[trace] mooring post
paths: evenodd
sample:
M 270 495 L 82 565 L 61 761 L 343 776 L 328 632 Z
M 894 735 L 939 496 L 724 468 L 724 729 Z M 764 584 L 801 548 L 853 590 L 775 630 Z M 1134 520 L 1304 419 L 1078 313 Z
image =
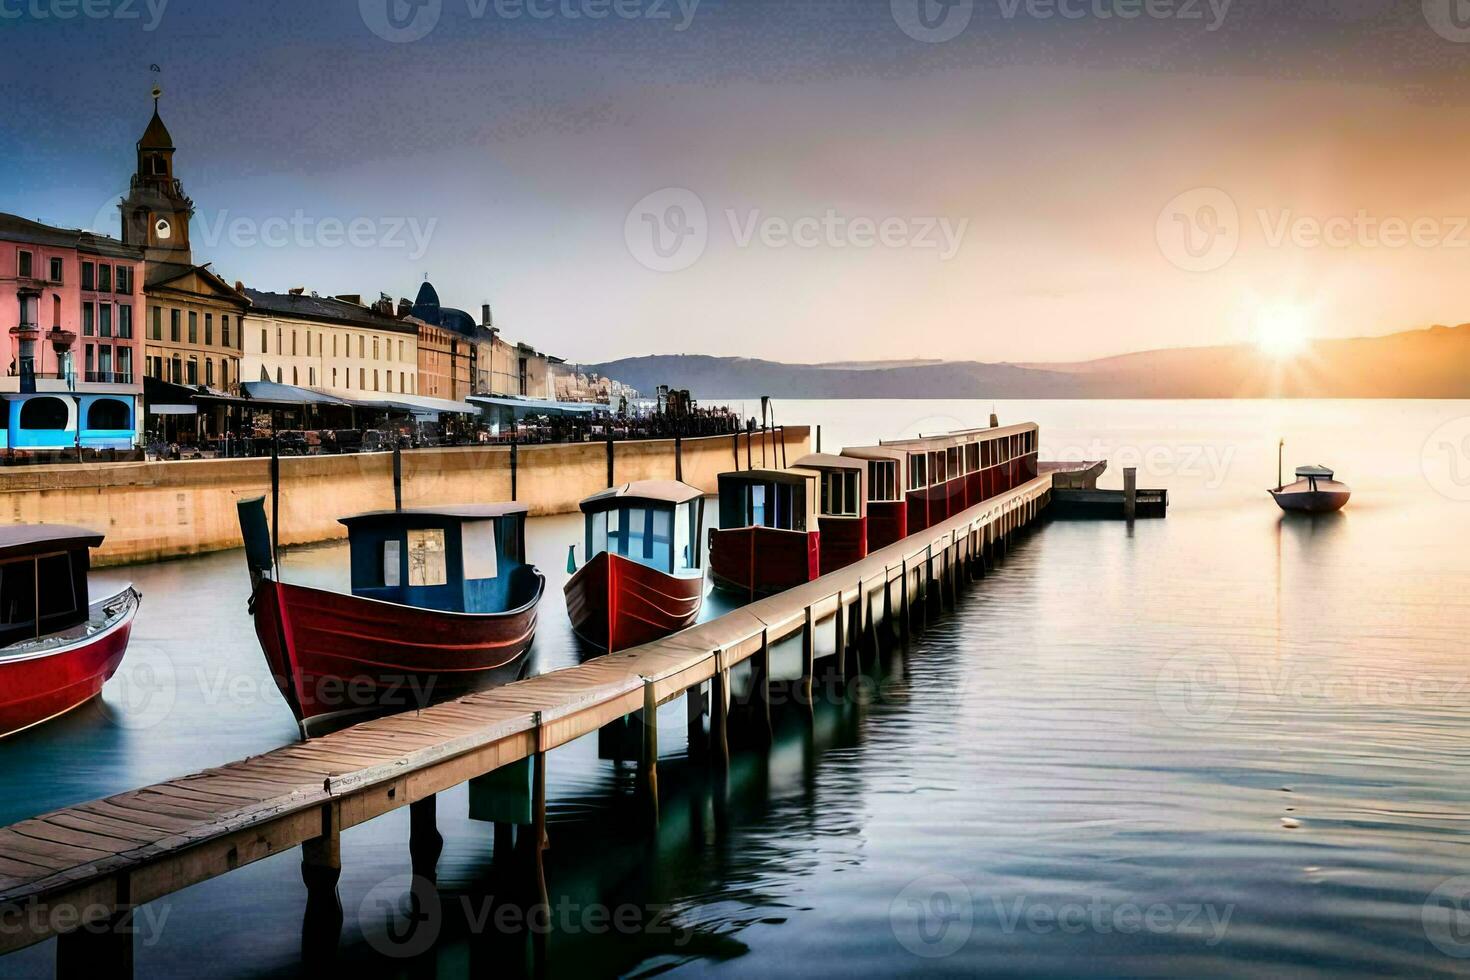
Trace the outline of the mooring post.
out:
M 675 466 L 675 477 L 676 481 L 683 482 L 682 436 L 676 434 L 674 438 Z
M 933 581 L 933 551 L 931 542 L 926 548 L 923 573 L 923 585 L 920 605 L 921 609 L 921 630 L 928 632 L 930 606 L 934 598 L 932 585 Z
M 533 824 L 531 829 L 533 837 L 533 882 L 538 903 L 549 908 L 549 894 L 545 877 L 544 850 L 547 844 L 546 801 L 547 778 L 546 773 L 546 754 L 543 748 L 544 742 L 541 711 L 536 711 L 533 716 L 535 729 L 535 751 L 533 757 Z
M 911 586 L 911 573 L 906 556 L 902 561 L 902 575 L 900 599 L 900 637 L 906 644 L 910 637 L 912 626 Z
M 844 600 L 843 591 L 839 589 L 836 598 L 837 602 L 834 618 L 834 642 L 838 663 L 839 677 L 845 679 L 848 654 L 847 641 L 847 620 L 848 609 Z M 863 584 L 860 578 L 858 586 L 859 602 L 863 594 Z
M 134 974 L 133 914 L 128 896 L 130 885 L 127 875 L 123 874 L 118 878 L 116 904 L 120 910 L 100 922 L 89 923 L 57 936 L 55 975 L 59 980 L 91 980 L 96 977 L 116 978 L 130 980 Z
M 814 707 L 813 686 L 815 667 L 815 643 L 813 609 L 809 604 L 804 610 L 804 623 L 802 633 L 802 653 L 803 661 L 801 683 L 802 696 L 809 711 Z
M 773 740 L 772 714 L 770 692 L 770 667 L 771 657 L 768 630 L 762 629 L 760 649 L 751 659 L 752 667 L 752 695 L 756 707 L 754 728 L 759 744 L 769 746 Z
M 610 488 L 615 486 L 615 459 L 614 440 L 611 425 L 608 428 L 606 442 L 606 456 L 607 486 Z
M 432 794 L 410 804 L 410 857 L 414 876 L 432 885 L 437 882 L 437 862 L 443 850 L 443 837 L 437 829 L 437 796 Z
M 513 440 L 510 447 L 510 495 L 513 502 L 518 500 L 518 444 Z
M 882 583 L 882 613 L 884 628 L 888 642 L 878 644 L 878 652 L 882 652 L 883 647 L 891 646 L 894 634 L 893 623 L 892 594 L 889 571 L 891 570 L 885 565 Z
M 1127 521 L 1134 521 L 1136 516 L 1137 488 L 1137 468 L 1127 466 L 1124 470 L 1124 516 Z
M 729 750 L 728 727 L 730 703 L 729 674 L 725 662 L 725 651 L 717 648 L 714 652 L 716 670 L 711 679 L 712 737 L 714 748 L 715 761 L 722 770 L 729 767 Z
M 692 758 L 701 754 L 709 747 L 704 730 L 704 718 L 708 711 L 704 684 L 695 684 L 686 691 L 686 712 L 688 732 L 688 755 Z
M 642 720 L 643 735 L 640 765 L 651 825 L 656 828 L 659 823 L 659 802 L 657 773 L 658 743 L 657 699 L 654 682 L 644 677 Z
M 302 930 L 302 954 L 308 961 L 332 956 L 336 949 L 344 917 L 337 888 L 341 873 L 340 834 L 341 828 L 340 803 L 328 803 L 321 808 L 322 834 L 302 844 L 301 874 L 307 889 L 307 901 Z

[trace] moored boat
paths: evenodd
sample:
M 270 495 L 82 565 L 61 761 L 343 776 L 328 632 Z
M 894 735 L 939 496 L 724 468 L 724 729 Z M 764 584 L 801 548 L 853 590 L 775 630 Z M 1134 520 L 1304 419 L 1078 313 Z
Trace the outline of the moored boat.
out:
M 866 557 L 868 550 L 867 463 L 854 458 L 815 452 L 792 463 L 793 469 L 813 471 L 818 474 L 820 487 L 818 527 L 820 535 L 820 573 L 827 574 Z
M 704 585 L 699 540 L 705 498 L 699 489 L 677 481 L 642 481 L 608 489 L 583 500 L 586 563 L 575 568 L 575 545 L 571 550 L 568 571 L 572 573 L 564 588 L 568 614 L 575 633 L 589 644 L 607 651 L 622 650 L 663 637 L 693 624 L 703 604 Z
M 0 737 L 13 734 L 67 713 L 96 697 L 117 669 L 125 654 L 141 595 L 130 586 L 98 602 L 89 602 L 90 549 L 101 545 L 104 535 L 84 529 L 50 525 L 16 525 L 0 529 Z
M 715 587 L 753 597 L 770 595 L 813 580 L 820 575 L 820 533 L 810 513 L 816 504 L 820 474 L 810 469 L 756 469 L 719 474 L 720 527 L 709 531 L 710 575 Z
M 1288 512 L 1313 513 L 1330 513 L 1343 509 L 1350 497 L 1352 488 L 1335 480 L 1333 471 L 1327 467 L 1317 465 L 1298 467 L 1295 471 L 1296 481 L 1291 484 L 1277 487 L 1268 491 L 1281 509 Z
M 351 594 L 280 582 L 261 497 L 238 504 L 253 586 L 250 604 L 257 635 L 277 684 L 307 739 L 369 717 L 409 709 L 516 679 L 522 673 L 535 630 L 545 577 L 525 560 L 525 504 L 493 504 L 381 511 L 345 518 L 351 553 Z

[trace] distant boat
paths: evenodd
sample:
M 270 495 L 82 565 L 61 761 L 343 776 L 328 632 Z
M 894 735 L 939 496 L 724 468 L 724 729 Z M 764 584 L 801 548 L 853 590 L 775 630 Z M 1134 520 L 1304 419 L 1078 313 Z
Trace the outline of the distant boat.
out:
M 370 717 L 410 709 L 518 678 L 534 636 L 545 577 L 525 560 L 526 504 L 507 503 L 380 511 L 342 519 L 349 533 L 352 594 L 280 582 L 262 497 L 237 504 L 253 586 L 250 606 L 257 634 L 276 683 L 307 739 Z
M 101 601 L 88 602 L 89 549 L 101 545 L 104 535 L 86 529 L 52 525 L 14 525 L 0 529 L 0 738 L 38 725 L 82 705 L 98 695 L 105 682 L 113 676 L 125 654 L 141 596 L 130 586 Z
M 705 496 L 699 489 L 677 481 L 641 481 L 602 491 L 580 502 L 585 518 L 585 546 L 588 559 L 580 569 L 575 568 L 575 545 L 569 554 L 568 571 L 572 575 L 564 587 L 567 609 L 575 633 L 588 644 L 612 652 L 650 642 L 692 625 L 703 605 L 704 584 L 699 537 Z
M 1287 512 L 1312 513 L 1328 513 L 1340 510 L 1349 500 L 1352 490 L 1345 484 L 1335 481 L 1333 471 L 1325 466 L 1313 465 L 1299 467 L 1295 470 L 1296 482 L 1289 485 L 1282 485 L 1280 455 L 1278 459 L 1278 487 L 1268 491 L 1281 509 Z

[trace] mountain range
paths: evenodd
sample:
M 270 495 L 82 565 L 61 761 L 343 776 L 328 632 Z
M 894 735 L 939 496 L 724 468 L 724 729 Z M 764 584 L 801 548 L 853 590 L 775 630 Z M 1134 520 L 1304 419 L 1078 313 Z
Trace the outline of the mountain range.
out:
M 995 363 L 980 361 L 903 360 L 798 364 L 756 359 L 686 354 L 639 356 L 583 367 L 651 393 L 660 385 L 689 389 L 699 398 L 754 398 L 764 395 L 783 398 L 982 398 L 1005 399 L 1095 398 L 1470 398 L 1470 323 L 1452 327 L 1442 325 L 1376 337 L 1311 341 L 1294 357 L 1278 360 L 1252 345 L 1161 349 L 1080 362 L 1038 363 Z

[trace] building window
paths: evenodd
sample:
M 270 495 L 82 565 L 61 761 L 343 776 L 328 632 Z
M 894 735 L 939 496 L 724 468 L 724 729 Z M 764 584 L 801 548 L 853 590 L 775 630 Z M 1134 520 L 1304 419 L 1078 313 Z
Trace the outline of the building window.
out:
M 334 367 L 332 370 L 332 387 L 334 388 L 338 386 L 338 369 Z
M 404 342 L 400 339 L 398 342 L 398 358 L 400 361 L 404 360 Z
M 181 314 L 179 310 L 175 309 L 170 309 L 170 338 L 172 342 L 177 343 L 181 341 Z
M 191 357 L 187 364 L 188 378 L 187 383 L 191 386 L 198 386 L 199 382 L 199 366 L 197 358 Z
M 58 295 L 53 297 L 53 326 L 59 330 L 61 321 L 61 297 Z
M 132 348 L 125 346 L 118 346 L 116 353 L 117 361 L 118 383 L 132 384 Z
M 299 372 L 297 367 L 293 366 L 293 370 L 292 381 L 293 386 L 299 386 Z
M 117 308 L 118 313 L 117 336 L 124 339 L 132 339 L 133 333 L 132 306 L 127 304 L 119 304 Z
M 385 383 L 387 391 L 392 392 L 393 390 L 393 371 L 384 371 L 385 379 Z
M 86 423 L 88 429 L 103 431 L 123 431 L 131 428 L 131 413 L 127 404 L 118 399 L 107 398 L 94 401 L 88 409 Z
M 82 332 L 84 336 L 93 336 L 95 333 L 95 305 L 90 302 L 82 304 Z
M 150 308 L 151 321 L 150 334 L 150 339 L 155 340 L 162 340 L 161 317 L 161 308 L 154 306 Z
M 171 359 L 171 379 L 173 383 L 179 384 L 183 384 L 182 369 L 182 361 L 180 357 L 176 355 Z
M 376 368 L 374 371 L 374 379 L 373 390 L 376 391 L 380 390 L 379 387 L 379 372 Z
M 97 380 L 102 383 L 110 383 L 114 380 L 112 376 L 112 350 L 110 346 L 102 345 L 98 351 L 98 375 Z
M 309 378 L 308 382 L 309 386 L 314 387 L 316 386 L 315 367 L 309 367 Z
M 70 410 L 67 402 L 55 397 L 28 398 L 23 404 L 20 413 L 20 428 L 30 430 L 65 430 L 70 420 Z
M 97 267 L 97 290 L 103 292 L 110 292 L 112 289 L 112 266 L 106 264 L 102 264 Z
M 188 343 L 193 344 L 198 344 L 198 312 L 190 311 L 188 315 Z
M 266 329 L 262 327 L 261 334 L 261 353 L 263 354 L 268 353 L 268 333 Z
M 338 336 L 334 334 L 333 339 L 333 356 L 334 358 L 338 356 Z
M 226 348 L 231 348 L 230 319 L 228 315 L 222 315 L 220 320 L 221 336 L 221 345 Z
M 214 318 L 212 313 L 206 313 L 204 319 L 204 344 L 207 346 L 213 345 L 213 334 L 214 336 L 213 321 Z
M 131 266 L 119 265 L 116 269 L 116 275 L 117 279 L 116 292 L 122 294 L 131 294 L 133 291 L 133 270 Z
M 277 329 L 277 351 L 278 355 L 283 354 L 283 330 L 279 326 Z
M 82 277 L 81 288 L 85 290 L 95 290 L 95 264 L 90 262 L 82 262 Z
M 95 354 L 95 347 L 91 344 L 86 344 L 84 350 L 84 380 L 91 382 L 95 380 L 94 372 Z
M 365 335 L 359 335 L 359 359 L 366 359 L 366 340 Z
M 408 388 L 405 388 L 405 376 L 404 372 L 399 372 L 399 388 L 400 392 L 406 392 Z
M 283 382 L 282 370 L 279 366 L 276 370 L 276 381 L 278 384 Z
M 99 319 L 98 323 L 99 327 L 99 335 L 103 337 L 108 337 L 112 336 L 112 305 L 109 303 L 101 303 L 98 307 Z
M 214 360 L 206 357 L 205 364 L 205 382 L 206 386 L 213 386 L 215 381 L 214 376 Z
M 374 360 L 380 359 L 380 345 L 379 338 L 374 337 L 373 348 L 373 356 Z
M 359 390 L 366 390 L 365 375 L 365 368 L 359 367 Z
M 220 383 L 222 388 L 228 388 L 229 382 L 229 358 L 222 358 L 220 362 Z
M 292 355 L 296 356 L 298 352 L 297 350 L 298 338 L 297 331 L 293 329 L 292 336 Z
M 18 276 L 21 278 L 31 278 L 33 274 L 33 252 L 21 250 L 18 253 Z
M 63 283 L 63 260 L 59 258 L 52 258 L 50 261 L 50 274 L 49 278 L 52 283 Z

